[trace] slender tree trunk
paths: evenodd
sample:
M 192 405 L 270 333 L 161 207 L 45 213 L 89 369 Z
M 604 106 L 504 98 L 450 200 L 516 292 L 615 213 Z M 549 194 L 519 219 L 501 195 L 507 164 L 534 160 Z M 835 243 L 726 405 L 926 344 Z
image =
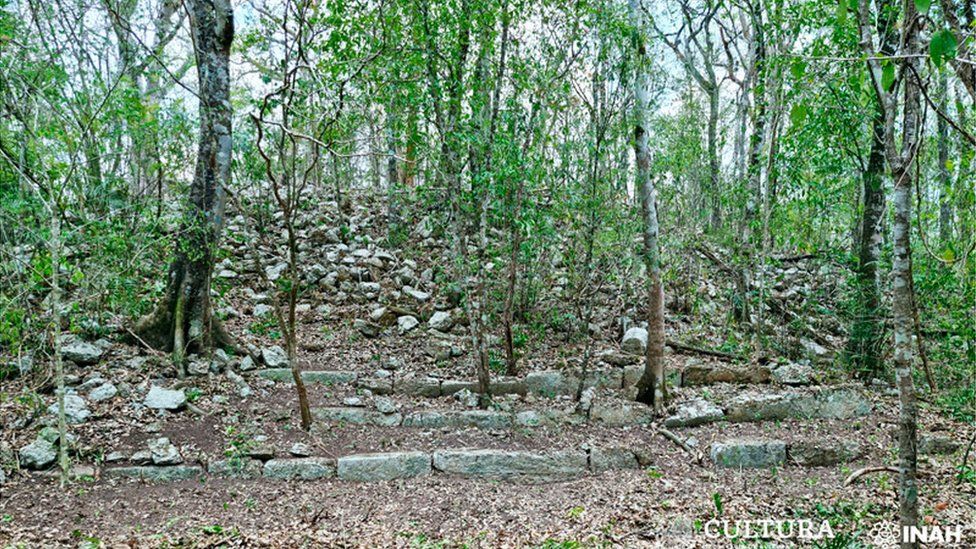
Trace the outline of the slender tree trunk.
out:
M 395 129 L 395 116 L 392 104 L 386 114 L 387 167 L 387 193 L 386 201 L 387 213 L 386 220 L 388 237 L 392 236 L 398 228 L 400 216 L 397 195 L 400 186 L 397 156 L 397 143 Z
M 709 223 L 712 232 L 718 232 L 721 228 L 722 223 L 720 167 L 720 162 L 718 150 L 718 131 L 720 90 L 718 85 L 714 84 L 706 90 L 708 96 L 709 108 L 707 127 L 707 148 L 709 171 L 709 188 L 706 193 L 711 201 L 711 211 Z
M 900 473 L 899 506 L 899 518 L 902 526 L 916 526 L 918 522 L 917 510 L 918 492 L 916 475 L 917 465 L 917 405 L 912 374 L 913 356 L 912 336 L 913 332 L 913 319 L 909 256 L 910 252 L 910 225 L 912 204 L 911 193 L 913 178 L 910 166 L 894 171 L 895 182 L 894 199 L 895 220 L 893 225 L 894 243 L 892 272 L 894 328 L 894 362 L 899 393 L 899 469 Z M 911 543 L 902 543 L 902 547 L 916 547 Z
M 739 95 L 736 105 L 736 132 L 734 142 L 734 163 L 736 170 L 736 179 L 741 181 L 746 178 L 746 166 L 747 162 L 746 153 L 746 144 L 747 126 L 749 107 L 748 96 L 750 92 L 748 78 L 744 83 Z
M 648 112 L 650 108 L 649 85 L 646 48 L 643 35 L 644 28 L 640 0 L 630 0 L 631 17 L 634 28 L 633 44 L 636 76 L 634 81 L 635 113 L 634 142 L 637 168 L 636 181 L 640 194 L 643 222 L 643 257 L 647 272 L 646 290 L 647 294 L 648 342 L 645 357 L 645 370 L 637 385 L 638 391 L 637 400 L 652 407 L 656 414 L 663 414 L 666 395 L 664 373 L 664 302 L 659 245 L 659 229 L 655 190 L 651 172 L 651 156 L 647 123 Z
M 58 458 L 58 464 L 61 470 L 60 475 L 60 482 L 63 487 L 68 480 L 69 468 L 69 462 L 67 452 L 68 447 L 65 404 L 65 377 L 62 356 L 61 325 L 61 295 L 59 267 L 61 259 L 61 212 L 57 197 L 53 195 L 50 199 L 51 206 L 50 249 L 52 270 L 50 303 L 52 315 L 52 327 L 51 332 L 57 390 L 57 426 L 59 439 Z
M 223 222 L 224 194 L 231 175 L 232 129 L 229 71 L 229 54 L 234 35 L 233 11 L 229 0 L 187 0 L 185 4 L 189 12 L 197 69 L 199 74 L 200 126 L 195 172 L 178 238 L 175 257 L 170 266 L 165 294 L 154 312 L 140 320 L 135 330 L 145 341 L 156 347 L 173 351 L 173 359 L 182 375 L 185 354 L 190 351 L 209 348 L 216 344 L 233 345 L 233 341 L 211 313 L 210 288 L 214 251 Z
M 299 254 L 297 236 L 294 228 L 293 213 L 294 204 L 290 204 L 285 216 L 289 256 L 289 280 L 287 319 L 282 319 L 279 312 L 279 322 L 287 321 L 285 334 L 286 338 L 287 353 L 298 398 L 302 429 L 308 431 L 312 423 L 312 419 L 307 391 L 302 376 L 302 369 L 298 358 L 297 349 L 298 345 L 297 334 L 296 309 L 300 279 L 298 268 Z M 289 188 L 288 196 L 297 199 Z M 294 142 L 292 142 L 292 158 L 294 158 Z
M 976 172 L 973 162 L 976 157 L 976 152 L 973 145 L 965 139 L 956 139 L 957 151 L 954 157 L 957 161 L 955 181 L 954 204 L 957 238 L 961 242 L 970 242 L 973 237 L 973 215 L 974 209 L 972 187 Z M 966 102 L 966 93 L 961 83 L 956 83 L 955 94 L 956 119 L 963 128 L 973 128 L 973 116 L 976 116 L 976 107 L 970 102 Z
M 952 219 L 953 215 L 952 198 L 952 180 L 949 168 L 949 157 L 948 124 L 944 118 L 937 116 L 938 177 L 939 183 L 939 231 L 940 241 L 944 246 L 952 240 Z M 944 113 L 948 113 L 948 90 L 946 73 L 942 71 L 939 76 L 936 95 L 940 110 Z
M 896 155 L 892 146 L 889 161 L 895 183 L 893 204 L 895 213 L 893 226 L 892 299 L 894 342 L 894 362 L 899 395 L 899 517 L 902 528 L 918 526 L 917 443 L 917 421 L 918 411 L 912 371 L 913 365 L 913 312 L 910 233 L 912 212 L 912 191 L 914 187 L 914 168 L 919 148 L 920 114 L 920 93 L 917 79 L 919 46 L 918 35 L 921 22 L 913 0 L 905 0 L 903 4 L 904 21 L 902 25 L 903 65 L 901 77 L 904 81 L 904 98 L 901 151 Z M 918 542 L 902 542 L 903 549 L 918 547 Z
M 739 323 L 750 323 L 750 302 L 752 290 L 752 272 L 755 266 L 753 235 L 753 224 L 757 221 L 759 204 L 762 200 L 762 152 L 765 140 L 766 111 L 765 68 L 766 47 L 760 9 L 757 4 L 749 15 L 752 29 L 750 46 L 751 54 L 750 80 L 753 97 L 753 108 L 751 114 L 753 131 L 750 137 L 747 172 L 748 178 L 747 196 L 744 214 L 740 227 L 740 238 L 742 249 L 743 265 L 741 265 L 737 282 L 737 297 L 733 305 L 733 318 Z
M 881 376 L 883 371 L 882 347 L 884 332 L 883 324 L 885 315 L 881 309 L 881 294 L 878 277 L 878 269 L 882 240 L 881 226 L 885 208 L 885 200 L 883 183 L 884 173 L 884 150 L 885 132 L 884 115 L 878 106 L 872 122 L 872 140 L 866 170 L 862 173 L 863 203 L 860 227 L 857 274 L 858 298 L 857 316 L 851 333 L 850 358 L 856 376 L 866 381 Z

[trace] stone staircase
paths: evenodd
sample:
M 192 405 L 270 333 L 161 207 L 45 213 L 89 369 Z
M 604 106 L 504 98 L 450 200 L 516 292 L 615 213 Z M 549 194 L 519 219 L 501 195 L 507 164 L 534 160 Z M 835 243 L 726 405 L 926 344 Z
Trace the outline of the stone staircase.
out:
M 577 403 L 569 396 L 579 389 L 579 376 L 563 371 L 537 371 L 520 378 L 500 378 L 491 385 L 498 400 L 494 409 L 469 409 L 452 396 L 475 388 L 473 381 L 409 375 L 380 378 L 344 371 L 306 371 L 305 379 L 332 387 L 328 405 L 312 408 L 318 430 L 354 428 L 408 440 L 425 440 L 424 448 L 370 448 L 348 452 L 338 447 L 329 448 L 329 455 L 275 456 L 275 452 L 245 453 L 233 457 L 215 456 L 209 462 L 192 465 L 129 464 L 104 468 L 104 477 L 167 481 L 210 476 L 239 479 L 381 481 L 440 475 L 463 478 L 549 481 L 655 465 L 661 446 L 676 445 L 705 468 L 762 468 L 792 466 L 831 466 L 857 460 L 869 450 L 860 443 L 846 438 L 847 431 L 872 413 L 872 401 L 862 387 L 850 384 L 814 386 L 758 385 L 747 380 L 739 384 L 700 382 L 679 389 L 669 416 L 657 421 L 645 406 L 629 400 L 639 370 L 636 366 L 595 370 L 584 381 L 584 401 Z M 570 440 L 559 445 L 541 446 L 510 444 L 515 435 L 529 439 L 543 435 Z M 292 377 L 288 369 L 254 371 L 257 378 L 288 384 Z M 458 446 L 449 433 L 471 433 L 475 443 Z M 830 437 L 817 434 L 820 428 L 837 435 Z M 385 390 L 373 391 L 380 379 Z

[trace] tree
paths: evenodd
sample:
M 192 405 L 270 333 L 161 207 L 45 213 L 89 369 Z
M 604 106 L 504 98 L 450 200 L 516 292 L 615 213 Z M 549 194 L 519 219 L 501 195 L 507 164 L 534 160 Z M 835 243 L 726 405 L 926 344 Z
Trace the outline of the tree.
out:
M 703 198 L 707 198 L 710 214 L 708 225 L 711 231 L 718 231 L 722 224 L 721 185 L 721 165 L 719 155 L 720 82 L 716 73 L 715 66 L 717 51 L 714 41 L 713 26 L 720 3 L 713 0 L 705 0 L 701 7 L 693 5 L 692 0 L 680 0 L 678 4 L 680 11 L 680 27 L 672 33 L 663 32 L 652 19 L 651 23 L 658 36 L 677 57 L 686 72 L 694 81 L 708 99 L 707 130 L 707 150 L 708 178 L 707 185 L 699 185 Z
M 894 352 L 894 363 L 899 396 L 899 520 L 902 528 L 918 526 L 917 447 L 917 420 L 918 412 L 912 371 L 914 322 L 911 261 L 911 233 L 912 197 L 915 181 L 915 164 L 918 160 L 921 126 L 920 108 L 919 33 L 924 20 L 919 13 L 914 0 L 903 0 L 900 45 L 897 54 L 900 65 L 896 79 L 891 76 L 892 68 L 878 60 L 867 0 L 861 0 L 859 19 L 862 46 L 873 60 L 869 62 L 873 88 L 884 110 L 885 122 L 885 156 L 894 180 L 893 206 L 894 210 L 892 271 Z M 894 133 L 897 108 L 899 104 L 899 88 L 903 88 L 901 131 L 901 146 L 897 147 Z M 878 0 L 878 17 L 887 17 L 897 9 L 887 0 Z M 918 542 L 902 541 L 902 548 L 917 547 Z M 887 64 L 895 62 L 885 55 Z
M 313 7 L 311 1 L 285 2 L 282 16 L 277 19 L 268 17 L 273 28 L 265 29 L 282 44 L 283 57 L 268 64 L 281 68 L 281 74 L 265 76 L 280 79 L 281 85 L 264 96 L 256 114 L 250 115 L 257 131 L 255 146 L 264 164 L 264 169 L 271 196 L 285 226 L 286 240 L 286 276 L 277 280 L 270 280 L 262 264 L 260 251 L 257 246 L 251 246 L 259 274 L 266 286 L 278 289 L 273 300 L 274 314 L 283 337 L 299 404 L 302 430 L 309 430 L 313 419 L 298 357 L 298 333 L 296 321 L 296 309 L 302 283 L 298 235 L 296 225 L 300 202 L 306 198 L 306 190 L 319 163 L 319 151 L 330 146 L 315 137 L 293 129 L 302 124 L 318 127 L 318 134 L 328 123 L 310 124 L 306 107 L 317 104 L 307 82 L 303 82 L 302 73 L 309 70 L 308 47 L 308 16 Z M 264 228 L 270 223 L 262 223 L 256 229 L 264 246 L 270 249 L 272 245 Z M 267 194 L 267 188 L 259 187 L 254 194 L 255 201 Z M 264 144 L 265 133 L 271 134 L 270 147 Z M 266 120 L 274 111 L 279 111 L 275 120 Z
M 636 183 L 640 197 L 643 225 L 643 250 L 642 257 L 647 271 L 645 284 L 646 288 L 648 333 L 644 372 L 638 383 L 637 401 L 653 406 L 655 413 L 663 413 L 666 394 L 664 374 L 664 297 L 661 270 L 661 256 L 659 248 L 659 228 L 655 189 L 651 169 L 651 154 L 649 142 L 648 117 L 650 105 L 647 51 L 644 36 L 644 19 L 639 0 L 629 0 L 633 28 L 634 82 L 634 147 L 636 159 Z
M 884 320 L 878 271 L 882 240 L 882 225 L 885 209 L 884 179 L 885 171 L 885 150 L 888 132 L 892 130 L 886 122 L 885 106 L 877 95 L 873 101 L 873 114 L 870 127 L 871 139 L 867 162 L 861 174 L 863 204 L 858 242 L 858 259 L 856 279 L 858 290 L 857 317 L 852 330 L 850 345 L 852 362 L 856 376 L 866 380 L 881 376 L 883 371 L 882 344 L 884 333 Z M 896 27 L 897 13 L 891 9 L 879 10 L 875 27 L 878 38 L 881 55 L 892 55 L 896 47 L 897 35 Z
M 234 345 L 233 340 L 212 313 L 210 289 L 214 252 L 224 220 L 225 190 L 230 183 L 232 149 L 229 56 L 234 36 L 233 10 L 229 0 L 187 0 L 185 4 L 189 13 L 199 83 L 197 95 L 200 121 L 195 172 L 184 208 L 184 214 L 176 240 L 175 257 L 170 265 L 165 292 L 155 311 L 139 320 L 135 332 L 153 347 L 173 351 L 173 360 L 182 375 L 184 368 L 184 358 L 189 351 L 209 349 L 215 344 Z

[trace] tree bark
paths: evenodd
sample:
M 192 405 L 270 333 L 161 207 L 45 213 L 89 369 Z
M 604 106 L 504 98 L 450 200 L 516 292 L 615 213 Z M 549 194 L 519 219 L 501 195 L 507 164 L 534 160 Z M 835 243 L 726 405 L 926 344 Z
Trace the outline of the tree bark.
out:
M 899 393 L 899 517 L 902 528 L 918 526 L 917 446 L 917 403 L 912 373 L 913 359 L 913 307 L 910 254 L 910 239 L 912 208 L 912 195 L 919 142 L 920 120 L 920 98 L 916 56 L 919 52 L 918 37 L 919 27 L 922 23 L 913 0 L 905 0 L 903 6 L 904 19 L 901 41 L 904 55 L 901 77 L 904 81 L 904 97 L 901 150 L 896 155 L 892 146 L 889 160 L 895 182 L 894 189 L 893 260 L 892 266 L 894 347 L 894 362 Z M 902 542 L 904 549 L 918 547 L 918 542 Z
M 185 4 L 189 12 L 199 83 L 199 108 L 200 126 L 195 171 L 176 244 L 175 257 L 170 265 L 165 293 L 154 312 L 140 320 L 135 332 L 153 347 L 172 351 L 174 361 L 182 372 L 185 353 L 209 348 L 216 344 L 233 345 L 232 340 L 212 314 L 209 292 L 212 272 L 214 251 L 223 222 L 224 194 L 230 180 L 232 146 L 229 68 L 229 54 L 234 35 L 233 11 L 229 0 L 187 0 Z
M 59 444 L 57 461 L 60 469 L 60 483 L 62 487 L 68 482 L 69 468 L 68 447 L 65 405 L 65 376 L 62 357 L 61 324 L 61 309 L 60 264 L 62 251 L 61 242 L 61 209 L 56 196 L 52 196 L 50 200 L 51 232 L 49 245 L 52 265 L 50 302 L 52 317 L 52 327 L 51 331 L 57 393 L 57 428 L 59 439 Z
M 387 213 L 386 220 L 388 237 L 392 237 L 396 233 L 400 220 L 399 207 L 397 194 L 400 186 L 397 156 L 397 145 L 395 125 L 395 116 L 392 103 L 386 115 L 387 167 L 387 176 L 386 201 Z
M 917 405 L 912 375 L 913 351 L 912 339 L 913 321 L 909 258 L 910 248 L 911 188 L 914 176 L 907 165 L 893 174 L 895 179 L 894 202 L 895 218 L 893 226 L 894 242 L 892 274 L 894 326 L 894 362 L 899 393 L 899 468 L 900 472 L 899 493 L 899 518 L 902 526 L 916 526 L 918 521 L 917 512 L 918 491 L 916 475 L 917 471 Z M 911 543 L 902 543 L 902 547 L 916 547 Z
M 751 55 L 750 78 L 753 97 L 753 108 L 751 112 L 752 126 L 753 130 L 749 140 L 748 164 L 747 168 L 748 182 L 747 196 L 744 214 L 740 229 L 743 263 L 738 271 L 737 290 L 737 298 L 733 303 L 733 318 L 739 323 L 750 323 L 750 301 L 752 290 L 752 272 L 754 268 L 754 259 L 753 226 L 757 218 L 759 204 L 762 200 L 762 152 L 765 140 L 766 111 L 765 68 L 766 49 L 761 10 L 757 3 L 750 9 L 749 18 L 752 32 L 750 47 Z
M 943 117 L 937 115 L 937 141 L 938 163 L 939 197 L 939 231 L 940 241 L 943 246 L 949 243 L 952 238 L 952 219 L 953 215 L 952 200 L 952 179 L 948 165 L 949 159 L 948 124 Z M 936 95 L 940 110 L 944 113 L 948 113 L 948 94 L 947 77 L 945 72 L 941 72 L 938 78 L 937 91 Z
M 659 245 L 659 228 L 655 189 L 651 172 L 651 156 L 647 126 L 647 117 L 650 105 L 646 47 L 643 37 L 643 14 L 638 0 L 629 0 L 633 29 L 635 78 L 634 83 L 634 117 L 635 121 L 634 140 L 637 172 L 636 177 L 640 195 L 643 223 L 643 257 L 647 272 L 646 288 L 647 292 L 648 338 L 645 359 L 645 370 L 637 385 L 638 391 L 637 400 L 652 407 L 656 414 L 663 414 L 666 395 L 664 373 L 664 302 Z
M 856 280 L 858 288 L 858 308 L 849 346 L 851 363 L 856 376 L 866 381 L 882 375 L 883 370 L 882 347 L 884 331 L 883 324 L 885 316 L 881 310 L 881 295 L 878 277 L 878 265 L 882 241 L 881 224 L 885 207 L 883 180 L 884 176 L 884 115 L 878 107 L 872 122 L 872 141 L 866 168 L 862 174 L 863 202 L 860 230 Z
M 707 149 L 709 170 L 708 174 L 709 180 L 709 188 L 706 193 L 709 197 L 711 204 L 711 212 L 709 222 L 712 233 L 721 230 L 722 220 L 721 198 L 720 185 L 720 163 L 718 151 L 718 132 L 720 87 L 714 82 L 706 91 L 708 96 L 709 106 L 709 112 L 707 126 Z

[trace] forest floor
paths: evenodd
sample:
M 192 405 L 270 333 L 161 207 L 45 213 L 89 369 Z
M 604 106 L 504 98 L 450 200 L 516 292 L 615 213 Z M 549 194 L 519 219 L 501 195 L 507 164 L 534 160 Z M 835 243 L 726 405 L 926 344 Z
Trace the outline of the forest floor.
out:
M 425 396 L 397 388 L 432 375 L 438 388 L 449 380 L 474 380 L 464 326 L 435 331 L 426 326 L 433 310 L 449 310 L 434 283 L 422 275 L 411 281 L 433 294 L 415 304 L 404 287 L 403 272 L 379 261 L 372 277 L 387 294 L 376 295 L 374 286 L 347 286 L 348 300 L 326 298 L 344 290 L 310 294 L 300 314 L 300 361 L 306 371 L 356 373 L 356 383 L 309 383 L 312 409 L 339 409 L 367 417 L 366 422 L 318 420 L 307 434 L 300 429 L 293 385 L 264 378 L 261 364 L 244 370 L 239 356 L 213 367 L 217 371 L 178 380 L 166 357 L 124 340 L 124 331 L 100 344 L 97 361 L 84 365 L 67 362 L 69 383 L 91 414 L 71 429 L 77 478 L 62 489 L 49 463 L 35 471 L 17 463 L 17 453 L 36 439 L 52 417 L 45 409 L 54 402 L 51 379 L 30 374 L 5 381 L 0 402 L 0 455 L 5 474 L 0 501 L 0 546 L 375 547 L 531 546 L 536 547 L 618 546 L 644 547 L 812 546 L 811 540 L 731 539 L 706 535 L 709 520 L 811 520 L 816 527 L 828 520 L 836 538 L 817 542 L 822 547 L 889 546 L 883 534 L 897 515 L 897 474 L 876 472 L 845 485 L 849 474 L 864 467 L 896 465 L 897 400 L 890 386 L 855 387 L 871 411 L 843 417 L 778 417 L 761 421 L 720 419 L 672 428 L 689 448 L 683 448 L 662 435 L 662 423 L 630 408 L 627 372 L 639 367 L 639 358 L 621 352 L 619 328 L 613 320 L 628 310 L 608 307 L 589 347 L 552 329 L 521 350 L 519 380 L 534 372 L 575 373 L 586 353 L 597 368 L 618 380 L 593 392 L 593 405 L 583 414 L 573 394 L 537 394 L 521 389 L 496 397 L 492 410 L 504 419 L 535 410 L 561 419 L 539 425 L 418 425 L 374 423 L 392 418 L 472 412 L 462 395 Z M 472 478 L 438 472 L 412 478 L 359 482 L 334 478 L 286 481 L 261 477 L 228 478 L 213 474 L 163 483 L 108 474 L 121 466 L 145 464 L 147 443 L 164 437 L 171 441 L 184 464 L 206 468 L 219 460 L 265 447 L 279 460 L 291 454 L 333 459 L 356 454 L 473 449 L 534 453 L 585 451 L 587 471 L 563 477 Z M 976 483 L 956 476 L 974 428 L 940 414 L 923 398 L 919 436 L 929 444 L 921 457 L 920 508 L 926 525 L 966 525 L 960 546 L 976 546 Z M 768 379 L 682 383 L 687 371 L 758 371 L 769 366 L 668 350 L 667 367 L 672 387 L 670 414 L 686 402 L 709 402 L 728 412 L 743 395 L 754 395 L 754 404 L 773 395 L 854 386 L 828 363 L 814 362 L 811 379 L 787 384 Z M 218 268 L 240 270 L 224 288 L 218 310 L 257 358 L 280 341 L 259 305 L 266 302 L 237 258 Z M 790 448 L 805 444 L 857 447 L 856 453 L 825 465 L 802 466 L 792 457 L 767 468 L 720 467 L 708 451 L 717 444 L 745 440 L 775 440 Z M 417 308 L 420 326 L 400 333 L 396 323 L 368 336 L 353 320 L 367 318 L 379 303 L 397 303 Z M 146 407 L 144 397 L 153 385 L 182 391 L 191 405 L 169 412 Z M 625 447 L 634 465 L 596 472 L 594 450 Z M 350 267 L 381 255 L 332 244 L 340 253 L 326 261 Z M 702 329 L 679 319 L 668 322 L 669 338 Z M 114 386 L 118 394 L 95 400 L 92 387 Z M 408 276 L 428 268 L 419 257 Z

